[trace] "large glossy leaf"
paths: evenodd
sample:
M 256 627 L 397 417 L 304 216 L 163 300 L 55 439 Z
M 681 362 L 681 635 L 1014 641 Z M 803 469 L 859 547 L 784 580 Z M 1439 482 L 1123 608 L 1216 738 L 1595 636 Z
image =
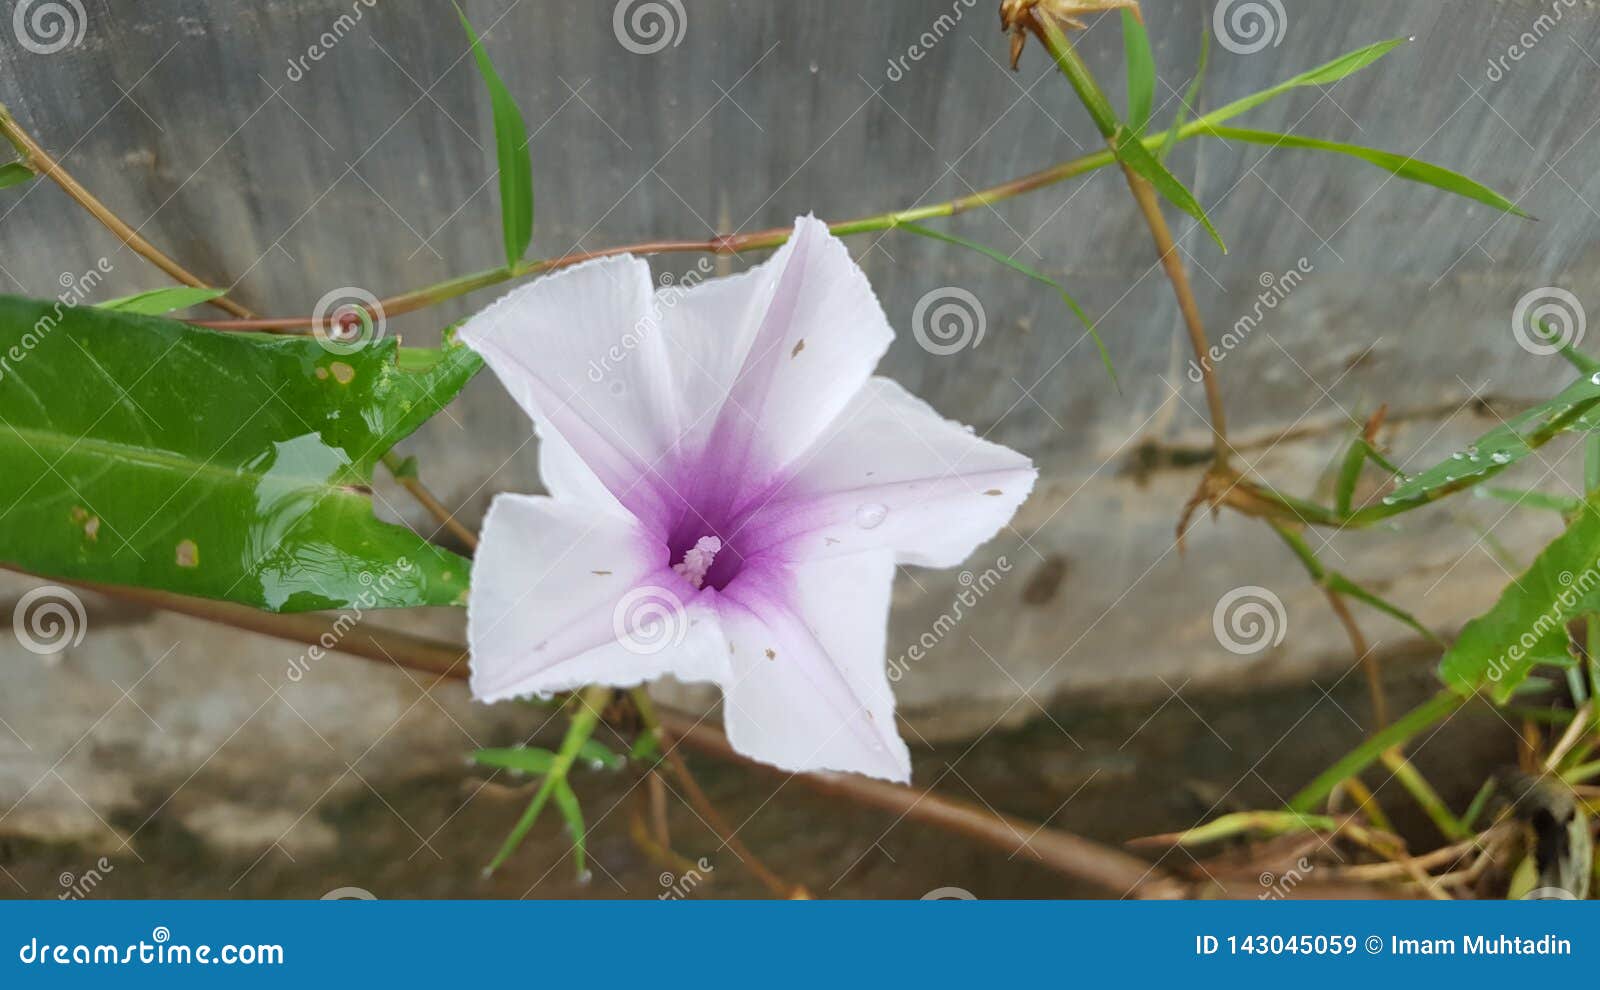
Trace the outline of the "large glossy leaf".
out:
M 447 402 L 482 364 L 467 348 L 406 352 L 403 370 L 394 340 L 379 340 L 351 353 L 332 353 L 312 338 L 219 333 L 162 318 L 0 296 L 0 560 L 45 575 L 141 586 L 244 603 L 268 610 L 455 604 L 464 597 L 469 569 L 464 559 L 431 545 L 407 529 L 376 520 L 366 491 L 374 462 Z
M 1362 511 L 1377 515 L 1391 515 L 1474 485 L 1516 463 L 1563 430 L 1600 430 L 1600 382 L 1597 376 L 1577 379 L 1555 397 L 1523 412 L 1481 436 L 1465 449 L 1454 453 L 1447 459 L 1405 481 L 1384 497 L 1382 509 Z
M 532 235 L 534 211 L 531 160 L 527 145 L 530 139 L 521 113 L 514 99 L 500 78 L 478 36 L 458 6 L 457 11 L 470 42 L 473 55 L 490 96 L 495 132 L 504 246 L 507 264 L 514 266 L 527 250 Z
M 1575 516 L 1563 534 L 1546 547 L 1524 573 L 1510 582 L 1490 611 L 1468 622 L 1440 663 L 1440 676 L 1447 686 L 1462 694 L 1485 690 L 1498 702 L 1504 704 L 1536 664 L 1570 664 L 1568 621 L 1600 608 L 1600 503 L 1590 499 Z
M 1327 151 L 1362 159 L 1403 179 L 1424 184 L 1493 206 L 1497 209 L 1522 217 L 1528 217 L 1515 203 L 1491 189 L 1459 173 L 1409 156 L 1351 144 L 1276 132 L 1228 127 L 1210 127 L 1208 133 L 1226 140 L 1236 140 L 1267 145 L 1276 148 L 1294 148 Z

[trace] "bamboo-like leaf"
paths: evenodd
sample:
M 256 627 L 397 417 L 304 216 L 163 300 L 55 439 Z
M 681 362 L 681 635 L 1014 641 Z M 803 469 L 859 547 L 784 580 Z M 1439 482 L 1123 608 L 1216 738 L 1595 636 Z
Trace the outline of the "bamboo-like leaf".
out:
M 495 132 L 504 246 L 508 266 L 514 266 L 523 256 L 531 241 L 534 218 L 531 158 L 527 146 L 530 139 L 521 113 L 514 99 L 500 78 L 474 29 L 458 6 L 457 11 L 470 42 L 474 58 L 490 96 Z
M 1439 676 L 1449 688 L 1466 695 L 1482 689 L 1503 705 L 1537 664 L 1570 664 L 1568 621 L 1600 609 L 1600 503 L 1586 502 L 1562 533 L 1543 550 L 1525 572 L 1509 583 L 1491 610 L 1468 622 L 1440 663 Z
M 1526 490 L 1505 488 L 1494 486 L 1484 486 L 1475 490 L 1475 494 L 1487 498 L 1492 498 L 1510 503 L 1516 506 L 1549 510 L 1565 515 L 1576 511 L 1583 505 L 1580 499 Z
M 1111 140 L 1117 158 L 1143 177 L 1166 199 L 1200 222 L 1225 254 L 1227 248 L 1199 201 L 1187 187 L 1171 173 L 1141 141 L 1125 127 L 1121 127 Z
M 1409 39 L 1396 38 L 1363 47 L 1269 88 L 1247 96 L 1208 113 L 1189 126 L 1213 126 L 1263 104 L 1298 87 L 1327 85 L 1340 80 L 1370 65 Z
M 1103 364 L 1114 385 L 1121 389 L 1108 351 L 1094 324 L 1085 311 L 1058 281 L 986 245 L 909 222 L 900 222 L 896 226 L 918 235 L 963 247 L 981 254 L 1033 280 L 1053 288 L 1085 327 L 1096 346 Z
M 21 162 L 14 161 L 0 165 L 0 188 L 5 188 L 30 181 L 36 177 L 36 173 Z
M 227 290 L 207 287 L 173 286 L 150 290 L 109 300 L 99 304 L 97 308 L 137 314 L 158 315 L 185 309 L 226 295 Z
M 518 747 L 514 748 L 481 749 L 474 752 L 473 759 L 479 765 L 533 774 L 543 774 L 549 772 L 554 763 L 556 756 L 552 751 L 531 747 Z
M 585 855 L 586 829 L 578 798 L 565 779 L 561 779 L 554 785 L 553 794 L 555 805 L 565 821 L 573 843 L 573 854 L 578 875 L 581 879 L 586 872 Z
M 1359 773 L 1391 748 L 1398 746 L 1450 716 L 1465 703 L 1466 697 L 1453 691 L 1442 691 L 1372 735 L 1291 798 L 1288 804 L 1290 810 L 1302 813 L 1311 812 L 1343 781 Z
M 1359 601 L 1389 616 L 1406 625 L 1427 639 L 1442 646 L 1442 642 L 1434 632 L 1421 623 L 1410 613 L 1362 587 L 1341 573 L 1329 571 L 1325 579 L 1329 588 Z
M 1210 32 L 1202 28 L 1200 53 L 1195 75 L 1178 108 L 1172 126 L 1168 129 L 1160 147 L 1156 154 L 1157 159 L 1164 163 L 1178 140 L 1179 134 L 1190 112 L 1198 104 L 1208 63 L 1210 42 Z
M 1152 109 L 1157 81 L 1156 68 L 1148 35 L 1144 25 L 1134 11 L 1124 8 L 1121 13 L 1127 77 L 1128 97 L 1126 123 L 1135 134 L 1141 134 L 1148 124 Z
M 1600 383 L 1593 378 L 1579 378 L 1555 397 L 1523 412 L 1481 436 L 1464 450 L 1456 452 L 1440 463 L 1403 482 L 1383 499 L 1383 507 L 1375 514 L 1386 517 L 1480 483 L 1519 461 L 1563 430 L 1600 430 Z
M 378 458 L 446 404 L 482 364 L 467 347 L 409 353 L 402 369 L 394 339 L 380 339 L 349 353 L 330 353 L 314 338 L 216 332 L 158 317 L 0 295 L 0 560 L 43 575 L 144 587 L 229 600 L 272 611 L 461 604 L 467 588 L 469 562 L 374 516 L 367 490 Z
M 1207 133 L 1226 140 L 1236 140 L 1282 148 L 1296 148 L 1328 151 L 1361 159 L 1404 179 L 1434 187 L 1493 207 L 1520 217 L 1529 216 L 1512 201 L 1474 180 L 1448 169 L 1404 155 L 1346 143 L 1267 131 L 1228 127 L 1211 127 Z
M 576 755 L 577 759 L 591 764 L 598 768 L 617 770 L 626 765 L 626 760 L 621 756 L 602 743 L 590 737 L 579 749 Z

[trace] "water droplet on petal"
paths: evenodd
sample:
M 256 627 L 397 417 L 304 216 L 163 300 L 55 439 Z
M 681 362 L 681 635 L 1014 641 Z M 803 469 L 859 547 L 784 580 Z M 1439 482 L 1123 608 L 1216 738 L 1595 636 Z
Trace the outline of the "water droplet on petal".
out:
M 858 527 L 865 529 L 873 529 L 880 525 L 888 515 L 888 508 L 880 503 L 865 503 L 858 507 L 855 514 L 855 521 Z

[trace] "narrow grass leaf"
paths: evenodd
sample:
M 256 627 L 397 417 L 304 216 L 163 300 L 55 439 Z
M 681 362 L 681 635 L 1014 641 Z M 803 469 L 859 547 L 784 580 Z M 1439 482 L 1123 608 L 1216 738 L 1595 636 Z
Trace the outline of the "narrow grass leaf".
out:
M 578 798 L 567 782 L 563 779 L 556 784 L 553 790 L 555 805 L 565 821 L 573 842 L 573 853 L 576 867 L 580 880 L 584 877 L 586 870 L 585 825 Z
M 555 760 L 555 754 L 547 750 L 529 747 L 481 749 L 474 752 L 473 759 L 479 765 L 533 774 L 542 774 L 550 772 Z
M 1166 199 L 1201 223 L 1223 251 L 1228 251 L 1225 244 L 1196 197 L 1180 180 L 1175 177 L 1137 137 L 1124 126 L 1111 139 L 1117 158 L 1147 180 Z
M 495 132 L 504 246 L 507 265 L 512 267 L 521 259 L 531 242 L 534 214 L 531 160 L 527 146 L 529 141 L 523 117 L 514 99 L 501 80 L 475 31 L 458 6 L 457 12 L 470 42 L 474 57 L 490 96 Z
M 1095 326 L 1085 311 L 1058 281 L 983 244 L 909 222 L 900 222 L 896 226 L 918 235 L 963 247 L 981 254 L 1033 280 L 1053 288 L 1085 327 L 1096 346 L 1103 364 L 1114 385 L 1120 390 L 1115 370 L 1108 351 Z
M 1214 125 L 1230 119 L 1299 87 L 1327 85 L 1338 81 L 1370 65 L 1409 39 L 1396 38 L 1366 46 L 1348 53 L 1309 71 L 1295 76 L 1281 83 L 1228 104 L 1197 119 L 1190 127 Z
M 1350 156 L 1366 161 L 1403 179 L 1431 186 L 1493 207 L 1520 217 L 1529 217 L 1513 201 L 1474 180 L 1448 169 L 1404 155 L 1341 142 L 1259 130 L 1228 127 L 1211 127 L 1205 133 L 1227 140 L 1236 140 L 1282 148 L 1296 148 L 1326 151 Z
M 1178 140 L 1179 133 L 1184 125 L 1189 114 L 1198 104 L 1208 63 L 1210 42 L 1209 31 L 1202 29 L 1200 53 L 1195 75 L 1181 102 L 1173 122 L 1156 154 L 1157 159 L 1164 163 Z
M 1145 27 L 1133 10 L 1125 9 L 1121 11 L 1128 88 L 1127 125 L 1135 133 L 1142 133 L 1148 124 L 1152 110 L 1157 79 L 1153 53 Z
M 150 315 L 159 315 L 188 308 L 226 295 L 226 289 L 203 287 L 176 286 L 156 289 L 117 298 L 98 304 L 98 308 L 123 312 Z
M 36 177 L 36 173 L 21 162 L 14 161 L 0 165 L 0 188 L 4 188 L 25 183 Z
M 594 765 L 598 768 L 613 770 L 621 769 L 626 763 L 625 759 L 600 742 L 591 738 L 585 741 L 576 752 L 577 759 Z

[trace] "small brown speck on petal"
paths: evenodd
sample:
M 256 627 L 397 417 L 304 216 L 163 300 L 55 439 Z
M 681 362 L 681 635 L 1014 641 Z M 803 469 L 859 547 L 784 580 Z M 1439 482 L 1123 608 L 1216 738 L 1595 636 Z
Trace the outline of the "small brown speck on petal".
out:
M 177 566 L 185 568 L 192 568 L 198 565 L 199 553 L 197 544 L 191 539 L 184 539 L 177 544 L 175 558 Z
M 999 496 L 1003 494 L 1002 490 L 998 489 L 989 489 L 983 493 L 988 496 Z
M 804 338 L 800 338 L 794 346 L 791 352 L 791 358 L 797 357 L 800 352 L 804 349 L 806 343 Z
M 774 650 L 770 648 L 765 650 L 765 656 L 770 660 L 775 660 L 776 654 Z
M 598 576 L 610 576 L 613 572 L 609 570 L 593 570 L 591 573 Z

